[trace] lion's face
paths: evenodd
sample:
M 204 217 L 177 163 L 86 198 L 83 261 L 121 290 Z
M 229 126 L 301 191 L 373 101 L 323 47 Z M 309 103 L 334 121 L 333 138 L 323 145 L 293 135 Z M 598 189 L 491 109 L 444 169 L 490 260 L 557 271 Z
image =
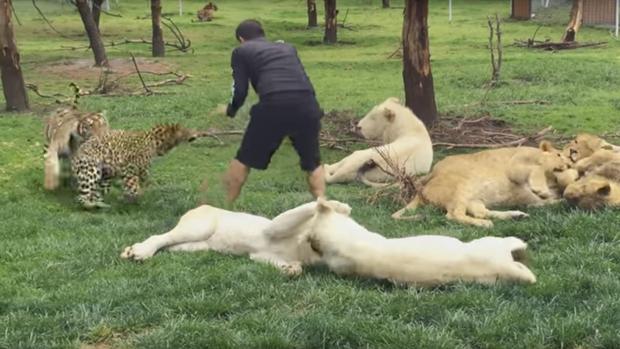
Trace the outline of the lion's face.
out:
M 573 162 L 577 162 L 577 161 L 590 156 L 595 152 L 602 149 L 612 150 L 616 152 L 620 152 L 620 147 L 611 144 L 599 137 L 591 134 L 584 133 L 576 136 L 577 137 L 565 146 L 562 151 L 563 155 L 569 158 Z
M 555 148 L 551 143 L 547 141 L 541 142 L 539 147 L 542 151 L 542 156 L 540 160 L 540 164 L 545 170 L 553 172 L 561 172 L 565 171 L 570 168 L 572 162 L 569 157 L 565 156 L 563 152 Z
M 563 195 L 566 200 L 571 204 L 587 210 L 594 210 L 609 205 L 613 206 L 620 205 L 620 187 L 617 183 L 601 176 L 587 176 L 567 186 Z
M 398 100 L 394 98 L 389 98 L 388 100 L 372 108 L 357 124 L 356 129 L 365 139 L 381 139 L 385 130 L 393 126 L 396 115 L 395 110 L 391 107 L 394 103 L 398 103 Z

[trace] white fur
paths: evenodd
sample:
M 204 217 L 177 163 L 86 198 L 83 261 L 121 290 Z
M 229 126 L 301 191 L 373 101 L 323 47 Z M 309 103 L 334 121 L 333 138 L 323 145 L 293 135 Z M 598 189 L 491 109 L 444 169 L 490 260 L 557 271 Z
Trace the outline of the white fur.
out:
M 443 236 L 427 235 L 388 239 L 376 233 L 370 232 L 346 214 L 334 211 L 334 204 L 319 201 L 316 216 L 308 233 L 303 239 L 308 240 L 315 250 L 322 255 L 322 260 L 333 271 L 339 274 L 347 274 L 389 280 L 396 283 L 403 283 L 418 286 L 432 286 L 457 281 L 457 280 L 490 284 L 500 280 L 528 283 L 535 283 L 536 279 L 532 272 L 523 264 L 514 260 L 511 252 L 526 250 L 527 244 L 516 237 L 486 237 L 465 243 L 455 238 Z
M 299 236 L 307 229 L 315 212 L 316 202 L 311 202 L 285 212 L 271 220 L 263 217 L 244 213 L 229 211 L 206 205 L 191 210 L 182 216 L 176 226 L 168 232 L 160 235 L 153 235 L 144 241 L 125 248 L 121 255 L 122 259 L 143 260 L 150 258 L 158 251 L 164 248 L 175 251 L 186 251 L 209 250 L 237 255 L 248 255 L 252 260 L 268 263 L 289 274 L 295 275 L 302 272 L 302 265 L 315 263 L 319 261 L 319 257 L 310 247 L 308 243 L 300 243 Z
M 360 132 L 366 139 L 382 141 L 384 145 L 354 152 L 335 164 L 325 165 L 326 179 L 327 183 L 349 182 L 357 179 L 359 169 L 371 160 L 378 166 L 363 173 L 360 179 L 367 184 L 386 183 L 394 178 L 383 170 L 391 170 L 382 154 L 388 157 L 400 169 L 404 169 L 409 176 L 429 172 L 433 158 L 433 152 L 431 139 L 422 121 L 417 118 L 410 109 L 400 104 L 396 98 L 389 98 L 384 102 L 374 107 L 357 125 Z

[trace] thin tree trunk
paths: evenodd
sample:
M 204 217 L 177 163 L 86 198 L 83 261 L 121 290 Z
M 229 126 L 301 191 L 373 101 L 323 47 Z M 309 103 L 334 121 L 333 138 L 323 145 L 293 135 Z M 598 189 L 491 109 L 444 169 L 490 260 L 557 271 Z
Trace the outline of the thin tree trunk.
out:
M 6 110 L 11 111 L 23 111 L 29 108 L 28 98 L 22 73 L 20 66 L 20 56 L 16 45 L 13 28 L 11 20 L 12 12 L 12 7 L 11 0 L 0 0 L 0 71 L 3 90 L 6 103 Z
M 323 43 L 328 44 L 335 44 L 338 40 L 338 22 L 336 18 L 338 15 L 338 10 L 336 10 L 336 0 L 325 0 L 325 36 L 323 36 Z
M 161 57 L 165 56 L 165 48 L 162 29 L 161 28 L 161 0 L 151 0 L 152 27 L 152 53 L 153 57 Z
M 318 25 L 317 17 L 316 0 L 307 0 L 307 4 L 308 22 L 308 27 L 310 28 L 317 27 Z
M 108 62 L 104 46 L 98 29 L 91 10 L 86 0 L 75 0 L 76 5 L 90 42 L 90 47 L 92 48 L 95 60 L 95 66 L 108 66 Z
M 405 13 L 402 36 L 403 42 L 403 75 L 406 99 L 406 105 L 423 121 L 428 129 L 437 121 L 437 111 L 434 93 L 434 87 L 431 69 L 427 20 L 428 12 L 428 0 L 406 0 Z
M 390 8 L 390 0 L 382 0 L 382 7 L 385 8 Z
M 563 42 L 574 42 L 578 31 L 582 23 L 583 17 L 583 0 L 573 0 L 573 3 L 570 15 L 570 19 L 565 32 L 562 39 Z
M 94 20 L 98 29 L 99 29 L 100 23 L 100 17 L 103 4 L 104 0 L 93 0 L 92 12 Z

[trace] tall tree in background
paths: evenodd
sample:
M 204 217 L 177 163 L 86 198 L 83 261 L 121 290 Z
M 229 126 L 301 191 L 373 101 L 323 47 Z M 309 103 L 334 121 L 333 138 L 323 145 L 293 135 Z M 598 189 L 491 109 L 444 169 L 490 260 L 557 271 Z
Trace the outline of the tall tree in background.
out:
M 570 19 L 565 32 L 562 39 L 563 42 L 575 42 L 576 34 L 580 28 L 583 18 L 583 0 L 573 0 L 573 2 L 570 15 Z
M 308 23 L 308 27 L 310 28 L 317 27 L 318 25 L 317 17 L 316 0 L 307 0 L 307 5 Z
M 104 45 L 99 32 L 98 28 L 87 0 L 75 0 L 75 3 L 86 31 L 90 44 L 90 46 L 93 51 L 96 66 L 108 66 L 108 62 Z
M 335 44 L 337 41 L 337 16 L 338 12 L 336 6 L 336 0 L 325 0 L 325 30 L 323 42 L 327 44 Z
M 165 54 L 165 46 L 163 37 L 163 33 L 161 27 L 161 0 L 151 0 L 152 31 L 152 53 L 153 57 L 163 57 Z
M 434 87 L 431 69 L 427 20 L 428 12 L 428 0 L 405 0 L 405 12 L 402 35 L 403 45 L 403 75 L 406 99 L 406 106 L 410 108 L 424 123 L 429 128 L 434 124 L 437 119 L 437 111 L 434 93 Z
M 390 6 L 390 0 L 382 0 L 382 7 L 385 8 L 389 8 Z
M 105 0 L 93 0 L 92 3 L 92 12 L 95 23 L 98 29 L 99 29 L 100 23 L 100 17 L 102 8 L 104 1 Z
M 13 28 L 11 20 L 12 14 L 12 5 L 11 0 L 0 0 L 0 70 L 3 90 L 6 102 L 6 110 L 13 111 L 23 111 L 29 108 L 27 95 L 22 73 L 20 66 L 20 59 L 15 40 Z

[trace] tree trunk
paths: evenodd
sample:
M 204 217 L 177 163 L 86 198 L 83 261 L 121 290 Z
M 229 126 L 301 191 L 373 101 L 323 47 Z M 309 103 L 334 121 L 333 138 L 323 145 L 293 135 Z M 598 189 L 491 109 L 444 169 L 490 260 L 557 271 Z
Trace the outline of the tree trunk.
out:
M 428 12 L 428 0 L 406 0 L 402 37 L 403 41 L 403 75 L 406 99 L 405 104 L 423 121 L 427 128 L 431 127 L 437 119 L 437 111 L 434 93 L 434 87 L 431 69 L 427 20 Z
M 388 0 L 382 0 L 382 7 L 385 8 L 389 8 L 390 6 L 390 1 Z
M 307 4 L 308 22 L 308 27 L 310 28 L 317 27 L 318 25 L 317 17 L 316 0 L 307 0 Z
M 582 23 L 583 15 L 583 0 L 573 0 L 573 3 L 570 15 L 570 19 L 565 32 L 562 39 L 563 42 L 574 42 L 577 33 Z
M 326 44 L 335 44 L 337 41 L 337 16 L 338 12 L 336 8 L 336 0 L 325 0 L 325 32 L 323 42 Z
M 100 23 L 100 17 L 103 4 L 104 0 L 93 0 L 92 12 L 94 20 L 98 29 L 99 29 Z
M 95 60 L 95 66 L 108 66 L 108 61 L 106 55 L 105 49 L 91 10 L 86 0 L 75 0 L 76 5 L 90 42 L 90 47 L 92 48 Z
M 152 29 L 152 57 L 161 57 L 165 56 L 165 48 L 162 29 L 161 28 L 161 0 L 151 0 Z
M 6 102 L 6 110 L 11 111 L 23 111 L 29 109 L 28 99 L 20 65 L 20 59 L 15 40 L 13 28 L 11 21 L 12 12 L 12 7 L 11 0 L 0 0 L 0 69 L 2 85 Z

